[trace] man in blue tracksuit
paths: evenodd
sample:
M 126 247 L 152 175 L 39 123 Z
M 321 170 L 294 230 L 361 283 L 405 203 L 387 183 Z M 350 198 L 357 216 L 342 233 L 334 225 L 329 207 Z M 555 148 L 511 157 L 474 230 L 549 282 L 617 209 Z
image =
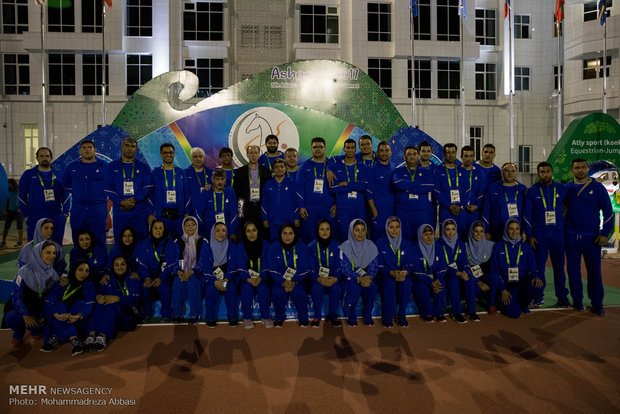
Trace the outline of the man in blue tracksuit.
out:
M 225 172 L 226 176 L 226 185 L 232 188 L 234 187 L 234 177 L 235 171 L 232 163 L 233 157 L 233 153 L 231 149 L 227 147 L 222 147 L 219 152 L 220 168 Z
M 492 183 L 498 182 L 502 180 L 502 176 L 501 169 L 493 163 L 496 154 L 494 145 L 489 143 L 484 145 L 483 147 L 481 159 L 474 164 L 479 167 L 483 177 L 485 185 L 482 191 L 485 191 Z
M 335 226 L 336 207 L 335 200 L 328 187 L 327 176 L 328 161 L 325 157 L 325 140 L 321 137 L 316 137 L 311 140 L 311 146 L 312 158 L 304 162 L 298 171 L 296 180 L 297 184 L 297 189 L 300 200 L 300 207 L 299 212 L 301 220 L 301 233 L 300 237 L 304 243 L 309 244 L 315 237 L 315 229 L 317 224 L 320 219 L 324 219 L 329 221 L 333 230 Z
M 295 182 L 296 181 L 297 173 L 299 169 L 298 158 L 298 152 L 296 148 L 288 147 L 284 153 L 284 160 L 286 167 L 286 176 L 291 179 Z
M 465 146 L 461 148 L 461 157 L 465 189 L 463 204 L 463 210 L 461 214 L 465 215 L 465 228 L 458 228 L 462 240 L 467 242 L 470 228 L 474 222 L 479 221 L 482 208 L 482 203 L 484 195 L 485 183 L 479 166 L 473 164 L 475 157 L 474 149 L 470 146 Z
M 368 135 L 362 135 L 358 140 L 359 152 L 355 156 L 357 161 L 363 162 L 366 166 L 371 167 L 374 165 L 377 160 L 377 155 L 373 151 L 372 138 Z
M 381 238 L 384 234 L 384 230 L 387 219 L 395 215 L 394 199 L 395 195 L 392 185 L 392 173 L 394 168 L 391 163 L 391 149 L 388 143 L 384 141 L 378 144 L 376 157 L 371 167 L 371 182 L 370 186 L 377 214 L 371 221 L 371 239 L 375 242 Z
M 66 218 L 63 212 L 64 191 L 61 182 L 61 177 L 52 169 L 51 164 L 53 158 L 51 150 L 46 147 L 41 147 L 35 152 L 38 165 L 25 171 L 22 175 L 19 182 L 18 195 L 19 208 L 27 226 L 27 241 L 33 240 L 37 222 L 42 218 L 50 218 L 54 223 L 54 231 L 52 239 L 61 246 L 65 228 Z
M 527 193 L 527 187 L 515 180 L 517 172 L 515 164 L 511 163 L 505 163 L 502 167 L 502 181 L 496 182 L 488 186 L 485 195 L 483 203 L 482 219 L 486 229 L 487 237 L 496 242 L 500 241 L 504 232 L 504 225 L 508 219 L 513 218 L 517 219 L 520 223 L 523 210 L 524 201 Z
M 273 161 L 276 159 L 284 159 L 284 155 L 282 151 L 278 150 L 279 143 L 279 139 L 277 135 L 269 134 L 265 140 L 265 144 L 267 151 L 258 158 L 258 164 L 269 168 L 270 171 L 272 171 L 273 165 Z
M 226 178 L 224 170 L 220 169 L 215 169 L 212 174 L 212 185 L 210 190 L 201 192 L 199 203 L 194 203 L 197 207 L 197 216 L 200 223 L 199 230 L 199 235 L 210 235 L 210 229 L 214 226 L 216 222 L 222 222 L 226 225 L 229 239 L 235 242 L 237 241 L 238 221 L 238 211 L 237 198 L 234 191 L 231 187 L 226 185 Z
M 105 192 L 105 176 L 107 169 L 107 164 L 102 160 L 96 158 L 94 142 L 86 139 L 81 141 L 79 149 L 82 158 L 69 163 L 62 179 L 62 184 L 65 191 L 65 206 L 69 201 L 69 194 L 72 195 L 70 223 L 74 242 L 78 241 L 77 232 L 83 229 L 91 230 L 100 245 L 105 246 L 106 238 L 107 198 Z
M 595 180 L 588 177 L 588 165 L 585 159 L 577 158 L 572 161 L 571 168 L 575 180 L 567 185 L 568 189 L 565 201 L 567 212 L 565 220 L 565 237 L 567 264 L 570 292 L 573 299 L 573 307 L 578 310 L 583 310 L 583 291 L 581 277 L 581 256 L 583 256 L 587 272 L 587 289 L 591 304 L 592 312 L 599 315 L 604 315 L 605 311 L 602 304 L 604 294 L 601 271 L 601 247 L 607 245 L 609 236 L 613 225 L 613 213 L 610 198 L 604 186 Z M 600 214 L 601 210 L 603 215 L 601 227 Z
M 439 204 L 439 222 L 442 223 L 448 219 L 454 220 L 459 231 L 466 227 L 465 218 L 466 194 L 468 182 L 468 176 L 467 171 L 455 164 L 457 149 L 456 145 L 452 143 L 444 144 L 443 150 L 444 152 L 444 165 L 435 167 L 434 173 L 435 177 L 435 186 L 434 195 Z
M 205 166 L 205 153 L 203 149 L 199 147 L 194 147 L 190 152 L 190 156 L 192 164 L 184 170 L 192 202 L 189 210 L 189 214 L 196 216 L 200 208 L 199 204 L 202 192 L 210 190 L 211 186 L 211 178 L 212 170 Z M 210 227 L 208 229 L 210 232 Z
M 135 159 L 135 155 L 137 151 L 137 141 L 133 138 L 125 138 L 122 143 L 122 154 L 120 159 L 109 163 L 106 178 L 105 191 L 108 197 L 113 203 L 113 227 L 114 239 L 117 244 L 120 239 L 120 230 L 131 225 L 136 231 L 140 240 L 148 237 L 148 198 L 153 188 L 151 169 L 148 165 Z
M 407 146 L 404 155 L 405 161 L 405 165 L 394 170 L 392 176 L 392 184 L 396 195 L 395 200 L 395 208 L 396 216 L 401 220 L 403 235 L 408 240 L 413 240 L 417 239 L 417 229 L 423 224 L 432 223 L 436 215 L 432 195 L 435 185 L 432 175 L 427 168 L 423 168 L 418 165 L 418 151 L 416 147 L 412 146 Z
M 566 186 L 553 180 L 553 174 L 552 165 L 546 162 L 540 162 L 537 167 L 538 176 L 540 181 L 531 186 L 527 194 L 523 214 L 523 226 L 528 242 L 534 249 L 539 277 L 543 282 L 543 286 L 538 297 L 533 298 L 533 307 L 539 307 L 544 303 L 545 270 L 546 262 L 550 255 L 553 268 L 555 292 L 559 307 L 569 307 L 568 294 L 564 269 L 564 254 L 565 248 L 564 233 L 563 203 L 566 196 Z
M 153 170 L 153 178 L 154 190 L 150 196 L 151 211 L 149 218 L 149 226 L 156 218 L 164 222 L 169 235 L 174 239 L 181 237 L 183 233 L 182 228 L 182 221 L 184 217 L 190 214 L 191 198 L 188 185 L 184 172 L 181 168 L 174 166 L 174 158 L 175 150 L 173 145 L 169 143 L 165 143 L 160 146 L 160 155 L 162 159 L 162 165 Z
M 366 200 L 371 198 L 369 191 L 370 172 L 367 166 L 363 163 L 357 161 L 355 157 L 356 147 L 356 142 L 352 139 L 347 139 L 344 144 L 344 149 L 345 155 L 342 161 L 338 161 L 330 168 L 335 175 L 330 191 L 336 196 L 337 212 L 337 240 L 342 241 L 347 239 L 349 228 L 349 224 L 355 219 L 366 220 Z
M 274 242 L 278 240 L 279 231 L 281 226 L 286 223 L 293 223 L 296 228 L 300 227 L 299 208 L 299 197 L 296 190 L 296 184 L 292 179 L 286 176 L 286 167 L 284 161 L 280 159 L 273 160 L 272 169 L 275 176 L 265 183 L 262 201 L 262 214 L 263 226 L 270 236 L 270 242 Z

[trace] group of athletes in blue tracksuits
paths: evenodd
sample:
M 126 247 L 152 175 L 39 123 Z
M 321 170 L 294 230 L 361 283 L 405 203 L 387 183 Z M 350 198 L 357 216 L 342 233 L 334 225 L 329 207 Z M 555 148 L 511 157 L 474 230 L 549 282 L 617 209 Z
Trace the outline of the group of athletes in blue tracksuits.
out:
M 558 306 L 584 310 L 580 263 L 583 254 L 588 272 L 588 293 L 593 313 L 604 315 L 600 255 L 612 225 L 611 203 L 603 185 L 587 177 L 587 161 L 573 159 L 574 181 L 564 185 L 553 180 L 550 163 L 538 164 L 539 181 L 528 189 L 516 180 L 516 165 L 507 162 L 501 169 L 493 164 L 496 149 L 488 143 L 476 164 L 472 147 L 461 148 L 461 165 L 456 163 L 457 146 L 445 144 L 443 165 L 431 164 L 429 143 L 406 147 L 403 160 L 393 161 L 388 143 L 381 142 L 374 153 L 370 136 L 359 137 L 359 150 L 354 139 L 345 140 L 342 156 L 325 157 L 325 139 L 317 137 L 311 140 L 312 158 L 297 166 L 296 150 L 278 151 L 278 137 L 267 138 L 267 152 L 259 156 L 258 147 L 248 146 L 248 166 L 232 171 L 232 150 L 221 149 L 222 168 L 212 170 L 204 166 L 204 150 L 195 147 L 191 152 L 192 165 L 184 170 L 174 166 L 174 145 L 165 143 L 160 148 L 162 165 L 153 169 L 135 159 L 138 143 L 130 138 L 123 141 L 121 159 L 106 164 L 95 157 L 94 142 L 85 139 L 80 145 L 81 158 L 71 163 L 62 175 L 48 167 L 52 151 L 42 147 L 36 154 L 40 165 L 25 172 L 20 181 L 19 200 L 28 224 L 29 258 L 18 276 L 6 323 L 14 329 L 14 343 L 20 344 L 26 329 L 45 331 L 47 350 L 72 337 L 54 332 L 54 324 L 40 324 L 61 314 L 46 312 L 48 301 L 89 304 L 80 308 L 81 336 L 88 336 L 82 348 L 101 350 L 118 329 L 130 329 L 154 314 L 154 299 L 159 299 L 161 317 L 180 322 L 188 305 L 191 324 L 199 322 L 204 297 L 207 325 L 215 326 L 217 301 L 224 296 L 230 325 L 236 326 L 240 306 L 245 328 L 253 327 L 254 303 L 258 303 L 261 318 L 267 327 L 282 325 L 287 300 L 291 298 L 301 326 L 318 326 L 323 315 L 323 297 L 328 297 L 326 320 L 338 326 L 341 309 L 350 327 L 357 325 L 357 299 L 362 296 L 364 324 L 371 325 L 375 295 L 381 294 L 383 326 L 407 326 L 406 312 L 413 293 L 421 317 L 428 322 L 445 321 L 444 310 L 451 304 L 451 315 L 457 322 L 476 321 L 475 301 L 484 294 L 490 314 L 499 306 L 507 316 L 516 317 L 543 303 L 545 261 L 551 256 Z M 70 284 L 65 269 L 58 270 L 43 260 L 43 245 L 49 242 L 58 256 L 65 215 L 69 213 L 75 247 L 71 254 Z M 108 199 L 113 205 L 113 226 L 116 245 L 109 256 L 104 248 Z M 65 305 L 62 323 L 75 318 Z M 565 283 L 564 260 L 567 253 L 569 290 Z M 90 276 L 80 284 L 75 272 Z M 37 318 L 29 318 L 31 301 Z M 40 236 L 45 225 L 47 239 Z

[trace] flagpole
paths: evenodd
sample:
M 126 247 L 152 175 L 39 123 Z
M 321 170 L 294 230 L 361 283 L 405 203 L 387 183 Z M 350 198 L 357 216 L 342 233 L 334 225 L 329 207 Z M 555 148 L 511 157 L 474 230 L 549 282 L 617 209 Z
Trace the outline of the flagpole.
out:
M 105 1 L 102 1 L 102 64 L 102 85 L 101 89 L 102 99 L 102 127 L 106 125 L 106 79 L 107 71 L 105 47 L 105 20 L 106 12 Z
M 48 147 L 47 133 L 46 98 L 46 79 L 45 75 L 46 65 L 45 40 L 45 20 L 44 7 L 46 7 L 47 3 L 42 3 L 44 4 L 40 4 L 40 14 L 41 36 L 41 70 L 42 88 L 41 92 L 42 114 L 43 130 L 42 141 L 44 147 Z
M 558 77 L 557 100 L 557 141 L 560 141 L 562 133 L 562 86 L 561 84 L 562 78 L 561 74 L 562 70 L 561 51 L 560 44 L 560 37 L 561 21 L 558 20 L 556 23 L 557 27 L 557 43 L 558 73 Z
M 513 5 L 511 0 L 508 11 L 509 11 L 509 20 L 508 24 L 509 28 L 509 88 L 509 114 L 510 118 L 509 122 L 510 128 L 510 162 L 514 162 L 514 104 L 513 100 L 514 92 L 514 73 L 513 50 L 512 32 L 513 28 Z
M 603 106 L 602 112 L 606 114 L 607 112 L 607 90 L 606 67 L 607 45 L 607 37 L 606 18 L 605 20 L 603 33 L 604 41 L 603 64 L 603 97 L 602 108 Z M 603 11 L 604 13 L 607 11 Z
M 465 123 L 465 112 L 466 104 L 465 99 L 464 76 L 464 42 L 463 35 L 464 37 L 463 10 L 463 2 L 466 0 L 460 0 L 460 26 L 461 60 L 460 76 L 461 90 L 461 94 L 460 96 L 462 117 L 461 122 L 461 126 L 462 146 L 466 146 Z
M 415 72 L 415 65 L 414 42 L 415 31 L 414 24 L 414 19 L 413 15 L 414 11 L 410 1 L 410 11 L 409 15 L 410 19 L 410 35 L 411 57 L 411 73 L 412 79 L 411 96 L 411 100 L 412 122 L 410 126 L 417 127 L 415 115 L 415 83 L 416 79 Z M 416 5 L 417 8 L 417 2 Z

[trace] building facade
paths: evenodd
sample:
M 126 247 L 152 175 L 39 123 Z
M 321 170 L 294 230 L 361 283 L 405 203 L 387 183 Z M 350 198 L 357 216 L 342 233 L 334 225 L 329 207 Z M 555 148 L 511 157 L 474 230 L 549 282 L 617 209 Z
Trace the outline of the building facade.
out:
M 106 124 L 110 124 L 130 96 L 149 79 L 171 70 L 187 69 L 199 75 L 199 91 L 189 105 L 271 66 L 299 59 L 336 59 L 350 62 L 368 73 L 384 90 L 405 119 L 440 142 L 462 143 L 461 94 L 465 97 L 465 142 L 480 150 L 485 143 L 496 144 L 499 164 L 510 159 L 509 97 L 504 94 L 504 49 L 506 45 L 503 0 L 466 0 L 462 42 L 458 0 L 419 0 L 419 13 L 414 26 L 415 121 L 412 116 L 410 15 L 409 0 L 224 0 L 220 1 L 166 0 L 113 0 L 113 7 L 105 12 L 105 47 L 107 58 Z M 2 0 L 0 46 L 0 121 L 3 125 L 0 158 L 10 176 L 18 176 L 35 162 L 34 151 L 43 144 L 41 68 L 45 69 L 47 97 L 47 142 L 57 156 L 103 123 L 101 104 L 102 58 L 102 0 L 48 0 L 44 10 L 32 0 Z M 555 0 L 514 0 L 514 158 L 524 176 L 535 172 L 535 164 L 547 158 L 557 139 L 558 100 L 557 83 L 562 82 L 563 129 L 575 118 L 602 109 L 603 79 L 603 30 L 596 17 L 596 1 L 567 0 L 559 38 L 554 20 Z M 619 119 L 618 49 L 620 31 L 612 0 L 608 0 L 607 35 L 607 113 Z M 41 21 L 44 26 L 46 56 L 43 66 L 41 60 Z M 558 46 L 564 63 L 558 72 Z

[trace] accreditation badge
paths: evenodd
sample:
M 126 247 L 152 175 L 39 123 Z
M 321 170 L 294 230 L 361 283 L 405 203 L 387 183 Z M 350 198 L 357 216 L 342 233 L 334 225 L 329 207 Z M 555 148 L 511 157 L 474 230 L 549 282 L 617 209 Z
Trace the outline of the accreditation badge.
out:
M 323 192 L 323 187 L 324 183 L 323 179 L 315 179 L 314 182 L 313 192 L 316 193 L 322 194 Z
M 250 278 L 255 279 L 260 277 L 259 271 L 258 273 L 257 271 L 250 269 L 248 269 L 248 271 Z
M 259 201 L 260 199 L 260 188 L 250 188 L 250 201 Z
M 470 268 L 474 277 L 479 278 L 483 276 L 483 272 L 480 266 L 481 265 L 473 265 L 475 266 L 471 266 Z
M 128 195 L 134 195 L 134 182 L 132 181 L 124 181 L 123 184 L 123 194 L 127 196 Z
M 223 279 L 224 276 L 224 272 L 220 269 L 222 268 L 218 267 L 217 268 L 213 270 L 215 271 L 213 273 L 216 278 L 216 279 L 220 280 Z
M 166 202 L 169 203 L 176 203 L 176 191 L 174 190 L 167 190 L 166 193 Z
M 321 266 L 319 269 L 319 277 L 329 277 L 329 268 L 323 267 Z
M 518 282 L 519 280 L 519 271 L 518 267 L 509 267 L 508 270 L 508 281 L 511 282 Z
M 225 225 L 225 217 L 224 213 L 219 213 L 215 214 L 215 219 L 216 223 L 224 223 Z
M 288 281 L 291 281 L 295 275 L 296 274 L 296 270 L 289 267 L 288 267 L 286 271 L 283 276 L 284 279 Z
M 351 191 L 353 192 L 349 192 L 347 196 L 348 196 L 348 199 L 357 199 L 357 192 L 355 191 Z
M 545 225 L 555 225 L 556 223 L 556 212 L 554 211 L 545 211 Z
M 51 201 L 55 201 L 54 190 L 52 189 L 44 189 L 44 196 L 45 202 Z
M 451 263 L 447 266 L 455 270 L 458 270 L 457 264 L 454 262 Z
M 509 217 L 518 217 L 518 208 L 516 203 L 508 203 L 507 205 L 508 213 Z
M 409 200 L 418 200 L 419 198 L 417 194 L 409 194 Z
M 456 204 L 460 203 L 460 193 L 458 189 L 452 189 L 451 191 L 450 189 L 450 194 L 451 202 L 452 204 Z

